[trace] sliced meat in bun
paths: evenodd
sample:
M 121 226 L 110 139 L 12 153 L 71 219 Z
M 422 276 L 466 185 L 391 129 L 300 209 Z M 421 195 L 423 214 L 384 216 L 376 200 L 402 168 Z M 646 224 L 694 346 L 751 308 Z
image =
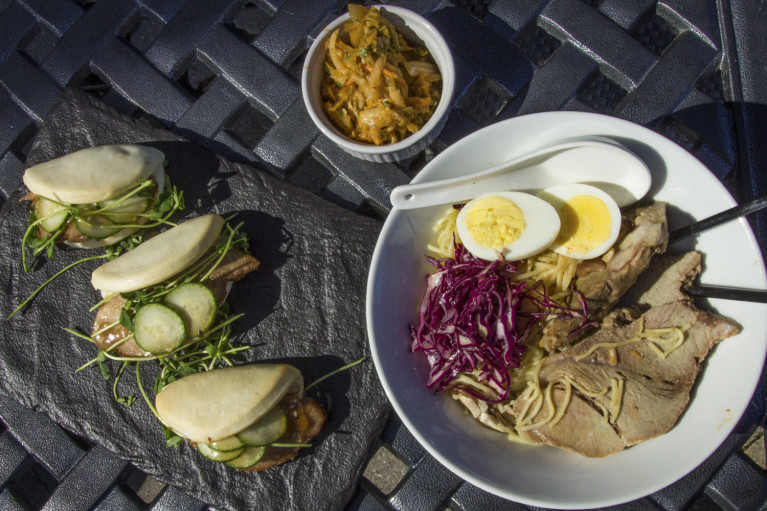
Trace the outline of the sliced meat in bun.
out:
M 154 201 L 165 189 L 164 154 L 158 149 L 137 145 L 103 145 L 80 150 L 34 166 L 24 172 L 23 181 L 31 193 L 24 198 L 33 201 L 36 217 L 43 220 L 38 224 L 41 237 L 46 234 L 53 235 L 68 244 L 81 248 L 94 248 L 112 245 L 135 233 L 147 220 L 146 212 L 151 211 Z M 151 186 L 143 185 L 146 189 L 127 198 L 122 198 L 148 179 L 153 179 Z
M 250 364 L 223 368 L 194 374 L 174 381 L 165 387 L 157 394 L 155 402 L 158 415 L 165 425 L 190 442 L 207 458 L 226 463 L 236 468 L 248 470 L 262 470 L 292 459 L 298 452 L 298 447 L 280 447 L 272 444 L 304 444 L 318 434 L 325 420 L 325 413 L 314 400 L 303 395 L 303 377 L 297 368 L 284 364 Z
M 179 435 L 194 442 L 210 443 L 236 434 L 262 417 L 290 392 L 297 397 L 303 392 L 302 375 L 296 367 L 283 364 L 255 364 L 237 366 L 195 374 L 175 381 L 164 388 L 156 397 L 156 407 L 161 419 Z
M 101 266 L 92 273 L 91 282 L 94 288 L 100 291 L 105 299 L 98 309 L 92 330 L 91 337 L 100 349 L 126 357 L 141 357 L 162 356 L 202 338 L 223 319 L 219 309 L 225 300 L 232 283 L 258 268 L 259 262 L 246 251 L 246 239 L 237 227 L 230 227 L 220 215 L 208 214 L 184 222 L 145 241 L 132 250 Z

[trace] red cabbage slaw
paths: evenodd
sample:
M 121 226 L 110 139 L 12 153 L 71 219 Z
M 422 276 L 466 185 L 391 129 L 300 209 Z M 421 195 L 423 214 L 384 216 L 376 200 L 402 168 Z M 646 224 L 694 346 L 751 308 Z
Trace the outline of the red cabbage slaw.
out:
M 421 301 L 417 326 L 410 325 L 412 352 L 423 351 L 431 369 L 426 386 L 439 392 L 449 388 L 458 390 L 472 397 L 492 403 L 505 402 L 510 394 L 510 370 L 519 367 L 526 343 L 533 330 L 544 321 L 559 318 L 583 318 L 583 325 L 588 321 L 585 300 L 581 300 L 583 310 L 579 311 L 566 308 L 549 297 L 542 281 L 531 284 L 512 281 L 512 275 L 520 272 L 516 263 L 505 261 L 500 252 L 498 260 L 490 262 L 474 257 L 462 244 L 454 242 L 455 257 L 438 259 L 427 256 L 427 262 L 438 270 L 427 278 L 427 288 Z M 459 373 L 473 373 L 480 384 L 493 390 L 496 396 L 489 396 L 477 388 L 455 381 Z

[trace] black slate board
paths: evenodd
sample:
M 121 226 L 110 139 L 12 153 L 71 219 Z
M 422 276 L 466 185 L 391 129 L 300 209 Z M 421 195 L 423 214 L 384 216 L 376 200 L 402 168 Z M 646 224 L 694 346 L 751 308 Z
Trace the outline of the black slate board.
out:
M 94 346 L 63 331 L 64 326 L 89 332 L 94 315 L 87 310 L 101 298 L 90 286 L 90 274 L 102 261 L 91 261 L 75 268 L 46 288 L 22 315 L 5 319 L 19 302 L 56 271 L 72 261 L 101 252 L 62 249 L 33 274 L 24 274 L 20 259 L 20 243 L 26 226 L 27 206 L 18 200 L 26 190 L 17 190 L 0 211 L 0 257 L 3 262 L 0 331 L 0 391 L 27 407 L 45 413 L 67 430 L 100 444 L 154 477 L 214 506 L 235 509 L 340 509 L 351 499 L 372 444 L 383 427 L 389 409 L 371 359 L 320 384 L 332 404 L 324 433 L 293 462 L 258 474 L 239 472 L 205 459 L 184 443 L 180 449 L 167 449 L 158 423 L 140 396 L 130 409 L 119 404 L 112 397 L 111 386 L 94 366 L 76 375 L 74 370 L 96 355 Z M 160 148 L 170 162 L 167 174 L 184 193 L 187 207 L 175 220 L 215 211 L 225 217 L 236 212 L 251 240 L 251 252 L 263 263 L 259 270 L 236 285 L 230 298 L 233 311 L 246 314 L 235 324 L 235 344 L 254 345 L 239 361 L 287 361 L 301 369 L 307 382 L 369 354 L 365 325 L 365 283 L 370 260 L 381 223 L 345 210 L 252 167 L 229 162 L 164 129 L 123 116 L 92 97 L 75 90 L 67 90 L 50 113 L 29 152 L 27 167 L 88 146 L 115 143 L 139 143 Z M 137 393 L 134 370 L 122 377 L 121 393 Z M 151 390 L 156 368 L 142 363 L 142 383 Z

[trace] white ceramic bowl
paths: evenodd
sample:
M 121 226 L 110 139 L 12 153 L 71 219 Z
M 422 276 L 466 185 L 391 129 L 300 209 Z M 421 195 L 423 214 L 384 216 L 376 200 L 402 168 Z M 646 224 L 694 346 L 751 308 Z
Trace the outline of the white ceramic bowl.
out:
M 435 27 L 423 17 L 402 7 L 377 5 L 383 14 L 403 35 L 410 42 L 417 42 L 428 49 L 440 70 L 442 81 L 442 96 L 433 115 L 420 130 L 397 143 L 379 146 L 357 142 L 343 135 L 331 122 L 323 111 L 320 88 L 324 73 L 323 63 L 326 56 L 325 42 L 336 28 L 340 27 L 350 19 L 348 13 L 336 19 L 325 28 L 311 46 L 305 59 L 302 75 L 302 93 L 305 105 L 313 121 L 322 133 L 348 153 L 365 160 L 377 162 L 390 162 L 402 160 L 416 155 L 434 141 L 446 123 L 455 85 L 455 73 L 453 59 L 447 44 Z
M 372 259 L 367 290 L 367 325 L 372 354 L 380 379 L 398 415 L 426 450 L 457 475 L 477 486 L 502 497 L 528 505 L 565 509 L 598 508 L 632 501 L 666 487 L 696 468 L 725 440 L 747 408 L 760 377 L 767 350 L 767 305 L 709 299 L 709 307 L 738 321 L 744 330 L 716 346 L 699 376 L 689 406 L 674 428 L 661 436 L 602 459 L 590 459 L 549 447 L 529 446 L 508 442 L 505 436 L 485 428 L 464 413 L 460 405 L 446 395 L 436 395 L 424 385 L 429 371 L 422 353 L 411 354 L 408 324 L 415 322 L 429 267 L 425 262 L 425 248 L 434 220 L 445 206 L 421 209 L 392 211 L 385 222 Z M 669 219 L 672 230 L 735 205 L 729 193 L 699 161 L 671 141 L 647 129 L 616 118 L 576 112 L 550 112 L 510 119 L 476 132 L 448 148 L 424 168 L 413 181 L 426 181 L 476 172 L 554 141 L 578 135 L 610 137 L 622 143 L 647 163 L 654 177 L 650 197 L 670 203 Z M 703 284 L 767 289 L 767 279 L 760 249 L 747 222 L 739 219 L 697 236 L 694 247 L 704 254 Z M 672 246 L 675 253 L 693 247 L 693 240 L 685 246 Z

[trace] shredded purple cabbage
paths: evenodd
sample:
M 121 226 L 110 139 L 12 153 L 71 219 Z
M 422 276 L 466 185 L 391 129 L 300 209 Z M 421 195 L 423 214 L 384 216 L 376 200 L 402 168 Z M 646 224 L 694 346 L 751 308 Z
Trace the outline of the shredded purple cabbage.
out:
M 532 285 L 513 282 L 511 276 L 520 271 L 514 262 L 506 262 L 500 253 L 497 261 L 488 262 L 475 257 L 461 244 L 454 242 L 455 258 L 436 259 L 428 256 L 427 262 L 438 270 L 427 278 L 427 287 L 420 305 L 418 326 L 410 325 L 413 352 L 423 351 L 431 368 L 426 386 L 438 392 L 451 388 L 487 402 L 500 403 L 509 397 L 509 370 L 519 367 L 527 339 L 538 324 L 553 314 L 561 318 L 586 318 L 585 303 L 583 312 L 567 309 L 549 297 L 541 280 Z M 459 373 L 470 373 L 476 370 L 480 383 L 494 391 L 495 395 L 489 395 L 476 387 L 461 384 L 454 381 Z

